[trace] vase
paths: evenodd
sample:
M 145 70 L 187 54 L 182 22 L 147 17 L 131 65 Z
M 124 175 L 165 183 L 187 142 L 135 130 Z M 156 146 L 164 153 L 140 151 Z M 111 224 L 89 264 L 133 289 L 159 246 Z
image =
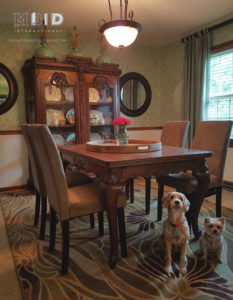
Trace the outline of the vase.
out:
M 124 126 L 118 128 L 118 133 L 116 137 L 117 146 L 118 145 L 124 145 L 128 144 L 129 136 L 128 131 L 127 133 L 127 128 L 125 126 L 123 127 Z

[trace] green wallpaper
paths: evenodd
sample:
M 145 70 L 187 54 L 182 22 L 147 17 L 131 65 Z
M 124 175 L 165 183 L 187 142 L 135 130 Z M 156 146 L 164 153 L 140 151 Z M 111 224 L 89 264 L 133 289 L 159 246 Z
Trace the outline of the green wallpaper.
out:
M 123 74 L 129 72 L 139 72 L 147 78 L 152 88 L 152 101 L 150 106 L 146 112 L 141 116 L 132 119 L 132 126 L 157 126 L 161 125 L 168 120 L 177 120 L 181 118 L 182 89 L 183 79 L 184 45 L 178 41 L 159 48 L 154 47 L 140 46 L 136 42 L 130 47 L 123 49 L 118 49 L 108 46 L 107 53 L 113 58 L 113 62 L 119 64 Z M 1 62 L 7 65 L 14 74 L 18 82 L 19 88 L 19 96 L 13 108 L 6 113 L 0 116 L 0 130 L 15 130 L 20 129 L 20 125 L 25 122 L 25 108 L 23 78 L 21 72 L 21 67 L 26 59 L 31 58 L 36 49 L 39 45 L 38 33 L 15 33 L 13 26 L 0 24 L 0 42 Z M 65 57 L 71 50 L 69 39 L 69 31 L 64 31 L 61 33 L 52 33 L 48 38 L 49 47 L 53 50 L 56 57 L 61 62 Z M 100 37 L 98 33 L 94 34 L 84 34 L 80 33 L 79 40 L 79 45 L 81 50 L 85 56 L 90 56 L 95 61 L 96 57 L 100 54 Z M 215 45 L 232 39 L 233 33 L 233 25 L 229 25 L 214 32 L 213 41 Z

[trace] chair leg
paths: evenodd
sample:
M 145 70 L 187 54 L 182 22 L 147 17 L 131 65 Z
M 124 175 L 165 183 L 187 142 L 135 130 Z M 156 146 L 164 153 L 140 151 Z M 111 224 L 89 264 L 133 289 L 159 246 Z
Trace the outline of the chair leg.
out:
M 47 197 L 44 197 L 43 195 L 42 199 L 42 203 L 41 220 L 40 231 L 40 235 L 39 239 L 42 240 L 43 240 L 45 236 L 46 222 L 47 206 Z
M 130 203 L 134 203 L 134 179 L 132 178 L 129 179 L 130 183 Z
M 127 199 L 129 199 L 130 191 L 129 192 L 130 184 L 130 179 L 126 181 L 125 188 L 125 195 Z
M 38 225 L 40 210 L 40 201 L 41 201 L 40 199 L 41 197 L 38 191 L 36 189 L 35 191 L 35 210 L 34 221 L 34 225 Z
M 127 247 L 126 236 L 125 221 L 124 208 L 122 207 L 120 208 L 118 208 L 118 225 L 120 241 L 121 251 L 121 255 L 123 258 L 127 257 Z
M 104 235 L 104 224 L 103 211 L 99 212 L 98 213 L 98 219 L 99 231 L 99 235 L 102 236 Z
M 159 183 L 158 184 L 158 199 L 157 214 L 157 221 L 160 221 L 162 218 L 162 200 L 164 193 L 164 185 Z
M 94 214 L 89 214 L 90 221 L 90 225 L 93 230 L 95 227 Z
M 187 220 L 189 227 L 190 235 L 192 232 L 192 208 L 194 204 L 195 194 L 195 193 L 191 194 L 185 194 L 186 198 L 189 200 L 190 204 L 189 210 L 185 213 L 185 216 Z
M 63 275 L 67 274 L 68 270 L 69 260 L 69 243 L 70 239 L 69 234 L 69 220 L 64 220 L 66 221 L 61 221 L 62 231 L 62 259 L 61 274 Z
M 151 177 L 145 177 L 145 210 L 146 214 L 149 214 L 150 212 L 150 206 L 151 190 Z
M 217 218 L 221 217 L 221 211 L 222 195 L 222 186 L 220 187 L 218 187 L 216 193 L 216 217 L 219 217 Z
M 56 233 L 56 212 L 52 207 L 51 205 L 50 207 L 50 235 L 49 250 L 50 252 L 54 251 L 55 247 Z

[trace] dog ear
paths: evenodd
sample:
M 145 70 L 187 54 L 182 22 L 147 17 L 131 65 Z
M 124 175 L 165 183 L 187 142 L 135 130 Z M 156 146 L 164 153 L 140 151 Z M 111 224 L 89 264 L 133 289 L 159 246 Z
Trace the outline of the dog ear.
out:
M 186 212 L 189 210 L 190 204 L 189 200 L 188 200 L 184 194 L 182 194 L 183 200 L 183 211 Z
M 169 206 L 169 198 L 171 193 L 168 193 L 167 195 L 163 197 L 162 202 L 162 207 L 164 208 L 168 208 Z
M 204 218 L 204 224 L 206 225 L 210 223 L 210 218 Z
M 223 227 L 224 230 L 225 228 L 225 218 L 221 217 L 223 218 L 219 218 L 219 220 L 221 223 Z

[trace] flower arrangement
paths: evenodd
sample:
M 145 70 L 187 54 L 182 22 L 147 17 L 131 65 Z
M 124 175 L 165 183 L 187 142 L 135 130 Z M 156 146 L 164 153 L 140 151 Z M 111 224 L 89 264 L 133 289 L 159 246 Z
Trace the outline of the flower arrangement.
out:
M 124 127 L 131 124 L 131 120 L 127 119 L 123 117 L 120 116 L 118 117 L 112 121 L 112 125 L 116 125 L 120 127 Z
M 116 124 L 118 127 L 118 133 L 116 137 L 116 141 L 118 145 L 123 145 L 128 144 L 129 136 L 126 129 L 126 126 L 131 124 L 131 120 L 127 119 L 123 117 L 119 117 L 115 119 L 114 119 L 112 123 L 115 127 Z

